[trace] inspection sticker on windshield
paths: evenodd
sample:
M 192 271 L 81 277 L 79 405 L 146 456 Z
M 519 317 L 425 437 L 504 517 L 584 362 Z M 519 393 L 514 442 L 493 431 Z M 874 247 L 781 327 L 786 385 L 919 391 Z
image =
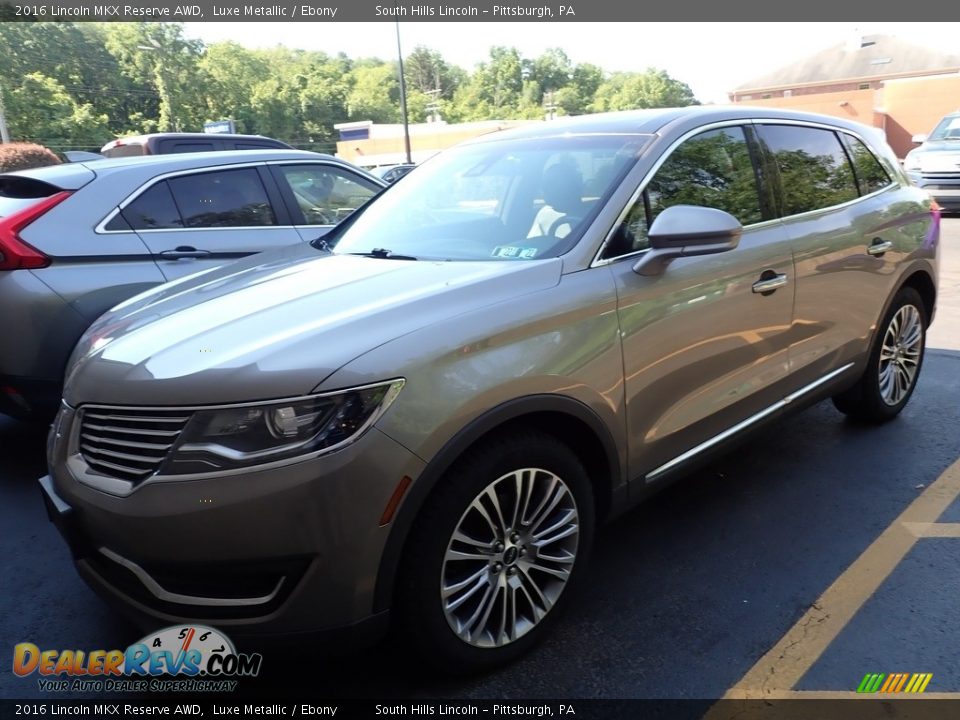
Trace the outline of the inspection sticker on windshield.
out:
M 502 246 L 496 246 L 492 253 L 492 257 L 508 258 L 530 259 L 535 257 L 538 251 L 536 247 Z

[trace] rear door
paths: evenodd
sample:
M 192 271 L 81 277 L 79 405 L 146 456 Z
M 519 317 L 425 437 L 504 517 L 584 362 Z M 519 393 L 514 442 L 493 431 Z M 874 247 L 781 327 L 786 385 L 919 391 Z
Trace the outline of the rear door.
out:
M 171 280 L 262 251 L 301 242 L 300 236 L 291 224 L 289 216 L 270 175 L 260 164 L 198 171 L 170 176 L 154 183 L 123 206 L 122 215 L 150 250 L 167 279 Z
M 890 291 L 896 263 L 903 258 L 900 223 L 891 222 L 887 194 L 897 187 L 864 143 L 852 135 L 827 127 L 764 121 L 757 125 L 759 135 L 774 164 L 771 174 L 779 174 L 778 210 L 793 246 L 797 276 L 796 303 L 790 360 L 792 380 L 800 388 L 851 362 L 865 350 L 873 326 Z
M 297 229 L 304 240 L 312 240 L 324 234 L 384 189 L 382 185 L 338 164 L 317 162 L 299 162 L 295 163 L 273 163 L 269 166 Z

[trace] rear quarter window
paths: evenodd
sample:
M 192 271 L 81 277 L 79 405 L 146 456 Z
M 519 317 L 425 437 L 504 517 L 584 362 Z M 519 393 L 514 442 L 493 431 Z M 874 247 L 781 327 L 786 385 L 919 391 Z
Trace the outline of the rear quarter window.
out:
M 166 181 L 161 181 L 151 187 L 139 196 L 122 210 L 121 214 L 132 229 L 139 230 L 183 228 L 183 221 Z M 128 228 L 122 221 L 108 223 L 105 229 L 110 230 L 123 230 Z
M 843 136 L 851 159 L 861 195 L 866 195 L 882 189 L 891 184 L 891 179 L 876 156 L 863 142 L 852 136 L 844 134 Z

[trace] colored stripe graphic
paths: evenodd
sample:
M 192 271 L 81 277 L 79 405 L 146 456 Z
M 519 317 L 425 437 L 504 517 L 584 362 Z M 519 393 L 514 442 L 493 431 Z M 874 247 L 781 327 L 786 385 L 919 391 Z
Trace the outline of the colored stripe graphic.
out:
M 932 673 L 866 673 L 855 691 L 859 693 L 923 693 L 926 689 L 933 677 Z

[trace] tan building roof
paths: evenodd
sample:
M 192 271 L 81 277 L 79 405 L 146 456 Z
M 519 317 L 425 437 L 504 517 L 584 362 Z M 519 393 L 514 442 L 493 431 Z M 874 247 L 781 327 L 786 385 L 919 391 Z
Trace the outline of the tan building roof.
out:
M 840 82 L 848 80 L 933 74 L 960 70 L 960 55 L 947 53 L 907 43 L 893 36 L 880 35 L 856 36 L 851 41 L 831 47 L 809 57 L 752 80 L 736 88 L 735 93 Z

